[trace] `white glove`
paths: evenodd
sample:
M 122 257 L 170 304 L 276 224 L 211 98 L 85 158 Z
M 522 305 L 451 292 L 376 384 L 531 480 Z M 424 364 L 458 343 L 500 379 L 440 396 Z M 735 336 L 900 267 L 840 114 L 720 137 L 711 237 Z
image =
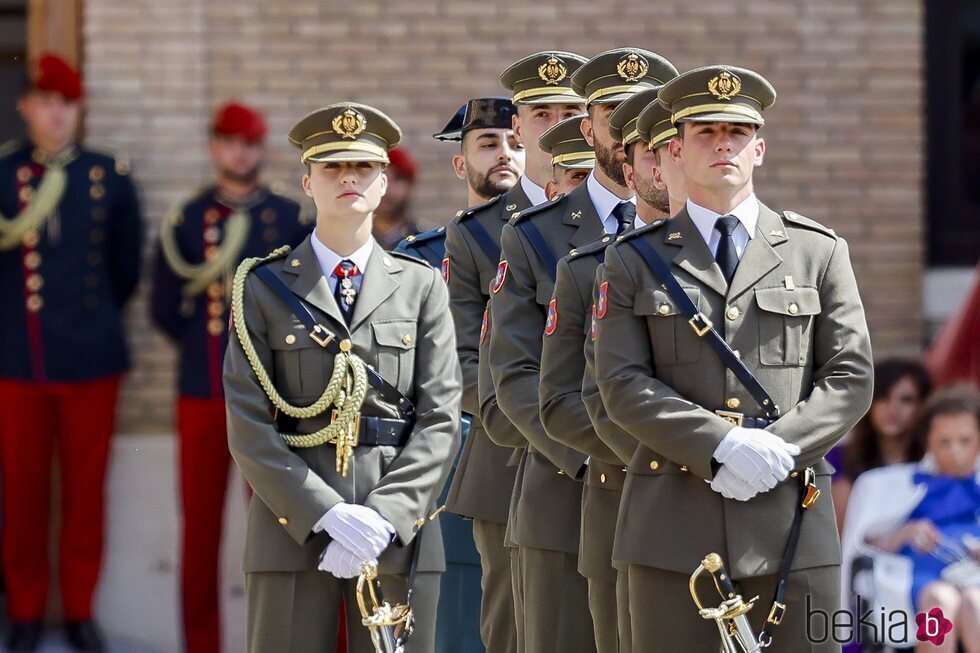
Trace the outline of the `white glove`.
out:
M 352 552 L 358 554 L 364 560 L 377 558 L 389 545 L 396 531 L 392 525 L 373 509 L 357 504 L 339 503 L 329 510 L 314 526 L 314 531 L 326 531 L 330 536 Z
M 800 448 L 783 440 L 777 436 L 762 429 L 735 427 L 725 436 L 712 456 L 737 476 L 760 492 L 767 491 L 786 478 L 793 469 L 794 463 L 792 456 L 800 454 Z
M 346 548 L 339 541 L 333 540 L 326 548 L 320 558 L 318 570 L 328 572 L 340 579 L 354 578 L 360 575 L 363 563 L 372 561 L 376 563 L 375 559 L 368 560 Z
M 759 491 L 755 489 L 732 472 L 727 465 L 722 465 L 716 474 L 710 485 L 713 490 L 720 493 L 723 497 L 740 501 L 747 501 L 757 495 Z

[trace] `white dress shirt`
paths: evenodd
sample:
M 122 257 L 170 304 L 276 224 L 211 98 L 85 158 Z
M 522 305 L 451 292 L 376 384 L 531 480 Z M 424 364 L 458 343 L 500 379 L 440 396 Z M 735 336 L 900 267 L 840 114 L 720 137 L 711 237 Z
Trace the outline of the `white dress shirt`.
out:
M 532 206 L 544 203 L 548 200 L 545 189 L 529 179 L 525 174 L 520 177 L 520 184 L 525 194 L 531 203 Z
M 739 259 L 742 257 L 749 241 L 754 237 L 759 214 L 759 202 L 753 192 L 730 212 L 724 215 L 730 215 L 735 217 L 740 221 L 732 235 Z M 687 204 L 687 210 L 692 220 L 705 241 L 712 255 L 716 257 L 721 238 L 721 233 L 715 229 L 716 220 L 722 215 L 699 205 L 688 199 Z
M 351 278 L 355 291 L 359 291 L 364 273 L 371 257 L 375 244 L 375 240 L 372 236 L 368 241 L 349 256 L 345 257 L 338 254 L 320 241 L 314 231 L 311 238 L 311 244 L 323 275 L 327 278 L 332 293 L 336 291 L 337 279 L 333 272 L 341 261 L 347 259 L 351 261 L 357 266 L 358 274 Z
M 586 182 L 588 192 L 605 232 L 609 234 L 617 233 L 619 226 L 618 219 L 611 213 L 622 201 L 629 201 L 635 205 L 635 196 L 627 200 L 623 200 L 606 188 L 597 180 L 594 171 L 588 175 Z

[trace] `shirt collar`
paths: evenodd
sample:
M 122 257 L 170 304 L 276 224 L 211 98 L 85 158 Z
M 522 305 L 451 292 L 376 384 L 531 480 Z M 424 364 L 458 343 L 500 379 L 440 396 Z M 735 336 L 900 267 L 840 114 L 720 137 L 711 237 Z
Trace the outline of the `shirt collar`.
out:
M 759 214 L 759 204 L 756 195 L 752 193 L 731 211 L 725 215 L 731 215 L 737 218 L 746 231 L 751 240 L 754 236 Z M 688 199 L 687 204 L 688 213 L 700 233 L 706 242 L 710 242 L 716 221 L 723 215 L 699 205 Z
M 548 200 L 545 189 L 529 179 L 526 175 L 521 175 L 520 180 L 521 186 L 532 206 L 542 204 Z
M 635 197 L 628 200 L 623 200 L 606 188 L 597 180 L 594 171 L 588 175 L 586 182 L 589 195 L 592 201 L 601 222 L 603 222 L 610 216 L 614 208 L 620 203 L 624 201 L 629 201 L 635 204 Z
M 311 244 L 322 273 L 325 277 L 330 278 L 339 263 L 346 258 L 352 261 L 357 267 L 360 274 L 364 274 L 375 245 L 375 240 L 372 236 L 368 241 L 349 256 L 344 258 L 318 240 L 315 230 L 311 236 Z

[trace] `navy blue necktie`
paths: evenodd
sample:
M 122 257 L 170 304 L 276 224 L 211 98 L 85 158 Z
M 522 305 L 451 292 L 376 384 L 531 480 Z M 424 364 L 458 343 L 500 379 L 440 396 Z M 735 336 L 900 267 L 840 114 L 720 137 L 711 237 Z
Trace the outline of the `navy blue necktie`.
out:
M 350 325 L 352 313 L 356 299 L 357 292 L 352 279 L 359 273 L 357 266 L 348 259 L 343 259 L 336 267 L 334 271 L 337 281 L 334 291 L 335 300 L 340 308 L 347 324 Z
M 620 234 L 631 226 L 635 218 L 636 212 L 635 206 L 632 202 L 627 201 L 618 203 L 611 213 L 617 220 L 617 228 L 616 235 Z
M 739 258 L 733 238 L 733 234 L 739 223 L 738 218 L 729 215 L 719 217 L 716 221 L 714 229 L 720 232 L 721 236 L 716 255 L 716 261 L 725 276 L 726 282 L 730 285 L 739 262 Z

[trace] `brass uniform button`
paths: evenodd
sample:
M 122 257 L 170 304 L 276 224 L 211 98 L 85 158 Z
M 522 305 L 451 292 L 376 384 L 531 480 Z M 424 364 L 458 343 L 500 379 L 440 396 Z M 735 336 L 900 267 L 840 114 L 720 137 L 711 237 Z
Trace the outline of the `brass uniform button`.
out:
M 98 184 L 94 185 L 90 188 L 90 197 L 94 200 L 98 200 L 102 199 L 105 195 L 105 190 L 104 186 Z
M 218 299 L 222 298 L 223 294 L 223 290 L 222 285 L 218 282 L 212 282 L 208 285 L 207 292 L 209 299 Z
M 32 293 L 37 293 L 43 286 L 43 279 L 41 275 L 36 273 L 32 273 L 27 278 L 25 282 L 26 288 Z
M 40 266 L 41 262 L 41 257 L 39 253 L 33 251 L 25 254 L 24 259 L 24 263 L 25 267 L 29 270 L 36 270 Z
M 670 306 L 667 304 L 661 304 L 658 310 L 661 315 L 667 315 L 670 311 Z
M 654 470 L 654 471 L 658 469 L 660 465 L 658 461 L 654 460 L 649 463 L 650 470 Z
M 402 343 L 407 346 L 411 344 L 412 342 L 412 338 L 409 334 L 405 334 L 402 338 Z
M 31 200 L 33 192 L 32 187 L 28 186 L 24 186 L 19 190 L 18 195 L 18 199 L 23 203 L 27 203 Z
M 294 334 L 290 334 L 285 337 L 285 340 L 286 344 L 292 345 L 296 342 L 296 338 Z
M 208 312 L 209 316 L 214 318 L 221 317 L 224 311 L 224 306 L 222 302 L 209 302 L 208 307 Z
M 97 222 L 101 222 L 105 220 L 107 213 L 104 207 L 97 207 L 92 210 L 91 216 L 93 220 Z
M 39 312 L 43 306 L 43 298 L 39 295 L 33 294 L 29 295 L 26 301 L 26 306 L 27 310 L 33 313 Z
M 603 472 L 603 474 L 600 474 L 600 481 L 601 483 L 605 483 L 606 481 L 606 476 Z
M 32 176 L 32 172 L 29 166 L 24 165 L 18 168 L 17 173 L 17 180 L 22 183 L 26 183 L 30 180 Z
M 798 314 L 799 310 L 799 306 L 795 303 L 791 303 L 788 308 L 790 315 L 794 315 Z
M 35 230 L 30 230 L 25 233 L 22 240 L 24 246 L 30 248 L 34 248 L 38 246 L 39 242 L 39 233 Z
M 740 309 L 736 306 L 732 306 L 727 310 L 726 315 L 729 320 L 736 320 L 740 314 Z
M 89 174 L 89 178 L 91 182 L 100 182 L 104 178 L 105 174 L 105 170 L 100 166 L 93 166 L 90 170 Z
M 211 226 L 204 230 L 204 238 L 207 243 L 212 244 L 217 243 L 220 235 L 220 230 L 216 227 Z
M 284 517 L 280 517 L 278 520 L 278 523 L 283 526 L 287 526 L 288 524 L 288 519 Z
M 220 214 L 218 210 L 214 208 L 212 208 L 205 212 L 205 216 L 204 216 L 206 224 L 214 224 L 220 218 Z
M 208 321 L 207 328 L 210 335 L 214 336 L 218 336 L 222 334 L 224 330 L 224 323 L 222 320 L 213 318 Z
M 740 407 L 740 400 L 737 398 L 729 398 L 726 402 L 726 406 L 731 409 L 736 409 Z
M 275 222 L 276 218 L 276 214 L 274 210 L 270 209 L 266 209 L 261 212 L 260 219 L 263 223 L 267 224 L 271 224 Z

